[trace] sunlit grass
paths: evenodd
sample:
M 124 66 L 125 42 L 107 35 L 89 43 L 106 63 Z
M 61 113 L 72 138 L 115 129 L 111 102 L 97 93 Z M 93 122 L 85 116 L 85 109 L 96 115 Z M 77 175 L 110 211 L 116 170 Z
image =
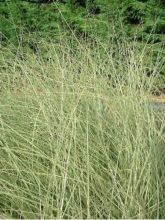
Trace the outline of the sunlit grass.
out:
M 144 73 L 143 62 L 146 56 L 125 43 L 118 50 L 117 56 L 113 48 L 108 48 L 97 45 L 92 49 L 86 45 L 79 44 L 74 49 L 67 45 L 44 45 L 44 55 L 41 51 L 36 54 L 23 54 L 19 51 L 8 60 L 4 59 L 1 75 L 0 114 L 0 212 L 3 216 L 18 218 L 163 218 L 165 214 L 165 194 L 164 190 L 165 178 L 165 152 L 164 148 L 165 138 L 161 121 L 157 122 L 156 114 L 153 109 L 149 107 L 147 97 L 154 85 L 154 77 L 147 78 Z

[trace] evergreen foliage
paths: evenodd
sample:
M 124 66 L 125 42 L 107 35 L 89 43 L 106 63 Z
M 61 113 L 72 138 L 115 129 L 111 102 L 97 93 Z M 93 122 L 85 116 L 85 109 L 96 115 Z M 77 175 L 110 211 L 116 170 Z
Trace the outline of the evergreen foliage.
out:
M 42 38 L 51 39 L 51 41 L 57 41 L 64 35 L 70 37 L 70 31 L 72 30 L 77 37 L 93 40 L 98 39 L 103 42 L 111 40 L 111 36 L 115 35 L 117 41 L 125 35 L 131 39 L 135 37 L 139 41 L 139 45 L 143 46 L 146 42 L 152 45 L 159 43 L 160 44 L 155 46 L 157 52 L 164 50 L 163 48 L 165 40 L 165 0 L 85 0 L 7 0 L 0 0 L 0 39 L 2 44 L 8 44 L 8 42 L 16 44 L 21 43 L 30 47 L 35 41 L 37 42 Z
M 0 23 L 1 27 L 1 38 L 3 42 L 6 36 L 9 39 L 17 38 L 20 33 L 31 33 L 39 31 L 43 33 L 43 29 L 46 36 L 52 38 L 52 34 L 55 35 L 59 32 L 57 27 L 63 28 L 63 23 L 59 12 L 59 10 L 64 17 L 69 25 L 77 31 L 82 33 L 86 32 L 90 34 L 95 25 L 95 32 L 97 36 L 101 33 L 102 37 L 108 36 L 107 27 L 115 24 L 116 28 L 121 21 L 125 23 L 125 29 L 129 33 L 135 29 L 139 30 L 139 26 L 141 27 L 141 31 L 147 34 L 154 30 L 153 33 L 160 34 L 164 34 L 165 28 L 165 5 L 164 1 L 148 0 L 143 0 L 139 1 L 135 0 L 124 0 L 120 1 L 118 0 L 114 1 L 102 0 L 35 0 L 20 0 L 14 1 L 6 0 L 0 1 L 0 15 L 1 19 Z M 115 13 L 118 19 L 113 22 L 113 17 Z

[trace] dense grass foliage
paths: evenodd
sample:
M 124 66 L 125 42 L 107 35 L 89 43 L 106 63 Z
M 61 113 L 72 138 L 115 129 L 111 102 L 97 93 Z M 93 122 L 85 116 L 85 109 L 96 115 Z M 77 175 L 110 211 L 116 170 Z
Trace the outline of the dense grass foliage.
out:
M 165 123 L 164 112 L 150 104 L 150 95 L 165 92 L 165 62 L 164 57 L 165 4 L 164 0 L 64 0 L 57 1 L 39 0 L 0 0 L 0 41 L 1 45 L 0 62 L 0 218 L 40 219 L 51 218 L 67 219 L 86 218 L 98 219 L 117 218 L 161 218 L 165 217 Z
M 118 44 L 118 60 L 114 55 L 114 49 L 98 44 L 93 47 L 89 44 L 77 41 L 76 48 L 71 47 L 66 39 L 58 45 L 42 43 L 37 54 L 28 52 L 22 57 L 22 47 L 17 48 L 17 53 L 13 53 L 13 48 L 2 53 L 1 65 L 2 69 L 0 85 L 0 150 L 0 216 L 8 218 L 91 218 L 163 218 L 165 214 L 165 193 L 164 189 L 165 181 L 165 156 L 164 115 L 160 114 L 150 107 L 148 97 L 154 86 L 156 79 L 152 77 L 146 78 L 144 65 L 143 61 L 147 51 L 142 52 L 134 49 L 137 48 L 125 42 Z M 6 54 L 11 55 L 6 63 Z M 159 64 L 155 63 L 155 73 Z

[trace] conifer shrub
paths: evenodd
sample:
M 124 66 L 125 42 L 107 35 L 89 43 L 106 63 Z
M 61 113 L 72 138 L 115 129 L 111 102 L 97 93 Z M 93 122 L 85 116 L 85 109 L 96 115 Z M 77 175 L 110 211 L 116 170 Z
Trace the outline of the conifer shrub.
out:
M 136 1 L 132 1 L 134 2 L 129 3 L 126 8 L 125 13 L 126 21 L 132 24 L 139 24 L 144 22 L 145 16 L 145 5 L 142 3 Z

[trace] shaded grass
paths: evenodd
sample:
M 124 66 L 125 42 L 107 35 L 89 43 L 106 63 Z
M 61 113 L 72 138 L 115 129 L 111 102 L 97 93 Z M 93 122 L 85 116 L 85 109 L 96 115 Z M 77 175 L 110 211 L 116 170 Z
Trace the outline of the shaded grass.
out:
M 42 45 L 46 51 L 43 56 L 42 51 L 37 54 L 27 54 L 20 58 L 21 50 L 7 62 L 4 58 L 1 75 L 0 116 L 0 146 L 1 150 L 0 159 L 0 213 L 16 218 L 163 218 L 165 209 L 164 190 L 165 178 L 164 174 L 165 166 L 164 150 L 165 138 L 163 132 L 163 125 L 157 127 L 157 121 L 155 113 L 149 106 L 145 94 L 150 93 L 154 84 L 154 77 L 146 78 L 143 66 L 144 53 L 137 51 L 125 42 L 118 50 L 118 60 L 114 54 L 114 49 L 97 45 L 91 50 L 90 46 L 79 44 L 74 49 L 66 45 L 48 45 Z

